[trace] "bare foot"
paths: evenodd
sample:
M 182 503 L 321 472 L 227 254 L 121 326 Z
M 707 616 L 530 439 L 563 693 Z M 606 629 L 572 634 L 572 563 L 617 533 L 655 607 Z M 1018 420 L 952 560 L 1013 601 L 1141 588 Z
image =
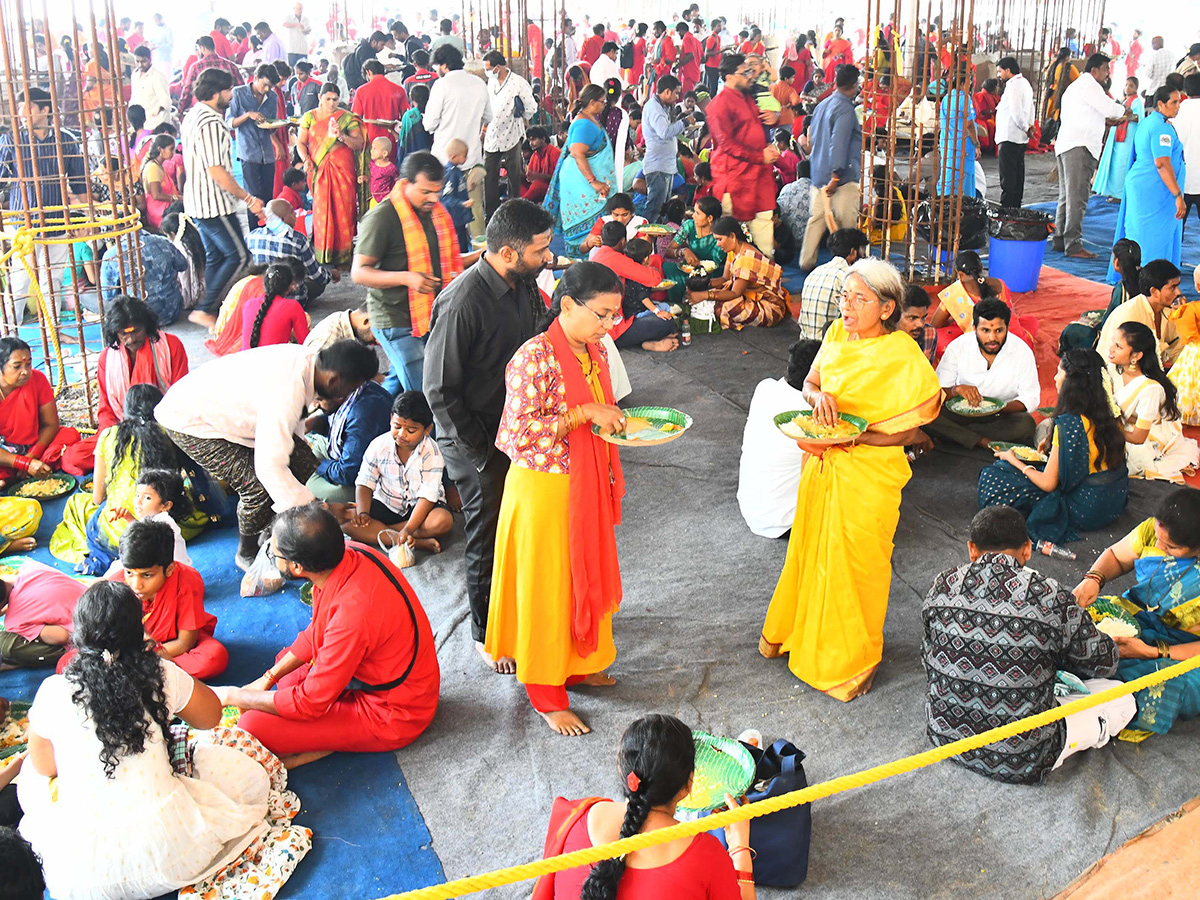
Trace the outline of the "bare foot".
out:
M 600 686 L 604 687 L 613 686 L 618 682 L 614 678 L 603 672 L 586 675 L 580 683 L 581 684 L 591 686 Z
M 32 537 L 26 537 L 12 541 L 6 551 L 23 553 L 35 549 L 37 546 L 36 540 Z
M 216 317 L 202 310 L 197 309 L 189 313 L 188 320 L 193 323 L 205 327 L 211 332 L 215 328 L 217 321 Z
M 590 733 L 591 729 L 570 709 L 545 713 L 539 713 L 554 732 L 564 736 L 580 736 Z
M 324 750 L 326 751 L 311 751 L 287 755 L 280 758 L 281 761 L 286 769 L 291 770 L 331 755 L 332 751 Z
M 671 352 L 678 348 L 678 339 L 674 334 L 657 341 L 646 341 L 641 344 L 642 349 L 658 352 Z
M 508 675 L 514 675 L 516 671 L 515 659 L 508 657 L 503 657 L 494 660 L 490 654 L 486 652 L 482 643 L 477 641 L 475 645 L 479 655 L 484 662 L 490 669 L 497 674 Z
M 435 554 L 440 553 L 441 548 L 439 542 L 433 538 L 416 538 L 414 541 L 414 546 L 419 549 Z

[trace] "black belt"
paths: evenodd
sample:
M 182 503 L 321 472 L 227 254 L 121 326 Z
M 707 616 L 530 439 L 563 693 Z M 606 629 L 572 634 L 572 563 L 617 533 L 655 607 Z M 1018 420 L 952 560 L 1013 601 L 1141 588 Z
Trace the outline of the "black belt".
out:
M 369 693 L 381 692 L 393 689 L 406 681 L 415 665 L 419 649 L 419 638 L 418 621 L 413 604 L 405 590 L 388 568 L 373 552 L 349 548 L 360 555 L 370 560 L 388 579 L 403 599 L 408 609 L 412 623 L 414 644 L 412 658 L 404 672 L 397 678 L 387 683 L 372 685 L 353 677 L 347 685 L 347 689 Z

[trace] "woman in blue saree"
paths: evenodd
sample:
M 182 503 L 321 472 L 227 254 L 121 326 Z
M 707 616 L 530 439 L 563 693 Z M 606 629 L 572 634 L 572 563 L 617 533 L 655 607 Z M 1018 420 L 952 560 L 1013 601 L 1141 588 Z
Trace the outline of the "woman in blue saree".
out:
M 940 124 L 939 149 L 941 171 L 938 187 L 938 195 L 958 195 L 972 198 L 976 197 L 975 174 L 976 149 L 978 145 L 975 108 L 971 99 L 963 89 L 950 88 L 941 101 L 939 115 Z M 965 60 L 959 63 L 962 68 L 959 83 L 967 84 L 966 64 Z
M 1122 658 L 1117 677 L 1127 682 L 1200 654 L 1200 491 L 1183 487 L 1168 494 L 1152 518 L 1144 521 L 1127 536 L 1104 551 L 1073 591 L 1078 603 L 1091 608 L 1106 583 L 1132 571 L 1137 581 L 1123 596 L 1104 598 L 1134 616 L 1139 630 L 1137 637 L 1115 637 Z M 1129 727 L 1138 739 L 1153 733 L 1165 734 L 1176 721 L 1200 716 L 1200 671 L 1194 671 L 1135 694 L 1139 713 Z
M 978 483 L 978 507 L 1001 505 L 1014 507 L 1026 515 L 1031 538 L 1055 543 L 1077 539 L 1077 531 L 1100 529 L 1115 520 L 1126 507 L 1128 483 L 1123 432 L 1110 407 L 1104 383 L 1104 361 L 1093 349 L 1072 349 L 1063 356 L 1055 380 L 1059 398 L 1055 414 L 1053 435 L 1043 471 L 1019 459 L 1011 449 L 998 453 L 999 461 L 981 471 Z
M 1114 240 L 1126 237 L 1138 242 L 1144 260 L 1165 259 L 1179 266 L 1181 258 L 1182 237 L 1186 206 L 1182 190 L 1185 174 L 1184 152 L 1181 140 L 1170 120 L 1178 114 L 1181 98 L 1179 91 L 1161 87 L 1154 94 L 1154 108 L 1138 126 L 1134 141 L 1133 161 L 1126 176 L 1124 194 L 1118 215 Z M 1110 267 L 1108 281 L 1115 284 L 1120 276 Z
M 605 90 L 600 85 L 588 85 L 581 93 L 576 108 L 576 115 L 569 128 L 566 143 L 566 152 L 561 155 L 547 191 L 544 206 L 555 216 L 558 228 L 563 233 L 568 253 L 576 256 L 580 244 L 585 238 L 598 217 L 602 214 L 614 179 L 614 154 L 606 132 L 598 120 L 606 108 Z

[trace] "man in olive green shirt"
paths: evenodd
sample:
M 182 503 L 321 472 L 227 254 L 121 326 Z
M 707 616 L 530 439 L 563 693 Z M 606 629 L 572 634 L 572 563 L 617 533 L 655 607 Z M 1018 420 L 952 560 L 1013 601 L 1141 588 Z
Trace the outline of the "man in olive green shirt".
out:
M 403 229 L 393 203 L 386 199 L 368 211 L 360 223 L 351 273 L 353 282 L 367 287 L 367 308 L 372 331 L 391 362 L 390 372 L 382 385 L 394 396 L 402 390 L 421 390 L 425 337 L 413 337 L 409 304 L 409 288 L 436 293 L 441 289 L 441 262 L 437 237 L 431 214 L 439 201 L 444 173 L 442 165 L 430 152 L 417 152 L 405 156 L 396 189 L 401 190 L 423 227 L 433 269 L 432 274 L 408 271 L 408 257 Z

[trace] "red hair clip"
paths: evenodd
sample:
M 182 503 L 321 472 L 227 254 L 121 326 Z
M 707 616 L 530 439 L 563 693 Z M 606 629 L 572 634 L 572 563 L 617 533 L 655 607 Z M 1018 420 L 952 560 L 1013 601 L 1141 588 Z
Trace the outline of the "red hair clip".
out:
M 626 779 L 629 790 L 636 793 L 640 786 L 641 782 L 635 771 L 630 771 Z

